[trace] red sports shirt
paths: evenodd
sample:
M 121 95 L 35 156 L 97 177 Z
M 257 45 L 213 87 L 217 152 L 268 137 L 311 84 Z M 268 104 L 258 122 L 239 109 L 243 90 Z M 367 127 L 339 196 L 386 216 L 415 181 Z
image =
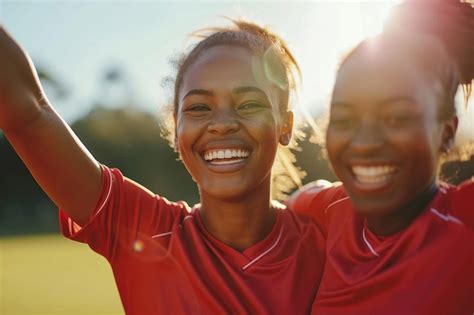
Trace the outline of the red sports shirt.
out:
M 196 209 L 191 210 L 185 203 L 174 203 L 154 194 L 123 176 L 118 170 L 103 167 L 103 183 L 101 200 L 92 218 L 83 228 L 78 227 L 64 212 L 60 211 L 60 220 L 63 234 L 68 238 L 89 244 L 92 249 L 106 258 L 111 266 L 126 314 L 139 314 L 143 315 L 164 314 L 309 314 L 321 279 L 324 263 L 325 243 L 320 228 L 310 219 L 282 208 L 277 211 L 276 222 L 270 234 L 263 240 L 240 252 L 215 239 L 205 228 Z
M 364 219 L 356 214 L 342 186 L 325 189 L 310 188 L 293 198 L 290 205 L 295 211 L 309 215 L 321 223 L 327 235 L 327 262 L 316 300 L 313 306 L 313 313 L 319 315 L 352 314 L 415 315 L 474 315 L 474 182 L 471 181 L 457 187 L 442 184 L 437 194 L 424 211 L 404 230 L 392 236 L 381 238 L 371 233 L 364 224 Z

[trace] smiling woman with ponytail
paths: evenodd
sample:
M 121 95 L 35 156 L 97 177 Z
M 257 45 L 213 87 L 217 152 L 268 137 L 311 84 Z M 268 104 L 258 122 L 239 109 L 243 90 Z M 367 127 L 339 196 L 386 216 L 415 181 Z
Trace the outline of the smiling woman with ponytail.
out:
M 474 10 L 465 4 L 445 3 L 452 11 L 436 11 L 438 1 L 408 1 L 405 8 L 432 4 L 436 9 L 419 12 L 421 16 L 430 16 L 429 20 L 413 19 L 418 25 L 402 22 L 400 15 L 381 35 L 363 41 L 346 56 L 339 67 L 332 95 L 329 122 L 326 135 L 327 153 L 333 168 L 342 184 L 324 188 L 314 185 L 305 187 L 292 197 L 289 204 L 296 212 L 306 214 L 320 223 L 327 237 L 327 260 L 321 284 L 313 309 L 314 314 L 334 315 L 339 314 L 429 315 L 474 314 L 474 179 L 470 179 L 458 186 L 453 186 L 439 180 L 438 175 L 442 157 L 452 148 L 458 124 L 455 102 L 455 96 L 459 86 L 463 84 L 467 101 L 471 90 L 474 36 Z M 425 26 L 420 21 L 439 24 L 439 28 Z M 454 47 L 448 45 L 454 37 L 461 42 Z M 453 12 L 462 16 L 449 16 L 449 23 L 444 15 Z M 416 17 L 418 11 L 407 11 Z
M 293 118 L 289 105 L 299 71 L 298 66 L 284 41 L 280 37 L 264 28 L 249 22 L 236 21 L 230 27 L 211 30 L 181 59 L 175 84 L 172 137 L 177 152 L 199 189 L 200 203 L 190 208 L 185 202 L 171 202 L 162 196 L 155 194 L 124 176 L 118 169 L 110 168 L 96 161 L 52 107 L 45 95 L 30 59 L 4 29 L 0 31 L 0 127 L 39 184 L 59 208 L 62 233 L 69 238 L 87 244 L 110 262 L 126 314 L 308 314 L 318 289 L 324 264 L 325 242 L 319 226 L 310 219 L 287 210 L 285 206 L 272 200 L 273 165 L 278 151 L 291 142 Z M 290 157 L 281 161 L 285 168 L 293 165 Z M 297 182 L 298 174 L 293 171 L 292 178 Z

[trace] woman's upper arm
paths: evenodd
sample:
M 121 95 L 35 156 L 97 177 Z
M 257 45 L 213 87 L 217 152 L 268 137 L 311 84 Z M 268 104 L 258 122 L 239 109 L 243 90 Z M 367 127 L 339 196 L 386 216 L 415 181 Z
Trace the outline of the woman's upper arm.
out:
M 71 129 L 54 110 L 49 104 L 45 104 L 44 108 L 37 118 L 28 125 L 14 132 L 5 132 L 6 136 L 37 182 L 54 203 L 69 215 L 79 225 L 86 223 L 94 209 L 100 195 L 102 178 L 100 165 L 86 149 Z

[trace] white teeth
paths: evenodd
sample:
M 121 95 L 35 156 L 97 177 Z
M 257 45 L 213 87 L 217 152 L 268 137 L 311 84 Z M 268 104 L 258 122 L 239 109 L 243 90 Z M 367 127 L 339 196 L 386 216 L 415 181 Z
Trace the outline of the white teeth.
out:
M 205 160 L 210 161 L 218 159 L 244 158 L 249 156 L 250 152 L 246 150 L 242 149 L 215 149 L 217 150 L 213 150 L 205 151 L 203 155 Z M 229 163 L 224 163 L 222 162 L 227 162 L 231 163 L 236 161 L 219 161 L 220 164 L 227 164 Z
M 352 171 L 358 180 L 363 183 L 373 184 L 380 183 L 385 181 L 396 171 L 396 167 L 387 165 L 385 166 L 353 166 Z
M 357 175 L 366 176 L 380 176 L 389 174 L 393 173 L 396 169 L 396 167 L 392 166 L 371 166 L 367 167 L 363 166 L 353 166 L 352 169 L 353 173 Z

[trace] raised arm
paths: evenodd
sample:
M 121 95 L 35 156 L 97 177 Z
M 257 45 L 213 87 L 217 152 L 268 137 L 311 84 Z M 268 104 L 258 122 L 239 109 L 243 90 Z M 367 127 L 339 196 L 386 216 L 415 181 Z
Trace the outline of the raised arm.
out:
M 87 221 L 100 195 L 101 179 L 101 169 L 99 164 L 86 149 L 70 128 L 55 111 L 48 101 L 38 78 L 35 68 L 27 54 L 6 31 L 0 24 L 0 128 L 4 133 L 6 137 L 38 183 L 55 204 L 69 214 L 71 218 L 81 225 Z

